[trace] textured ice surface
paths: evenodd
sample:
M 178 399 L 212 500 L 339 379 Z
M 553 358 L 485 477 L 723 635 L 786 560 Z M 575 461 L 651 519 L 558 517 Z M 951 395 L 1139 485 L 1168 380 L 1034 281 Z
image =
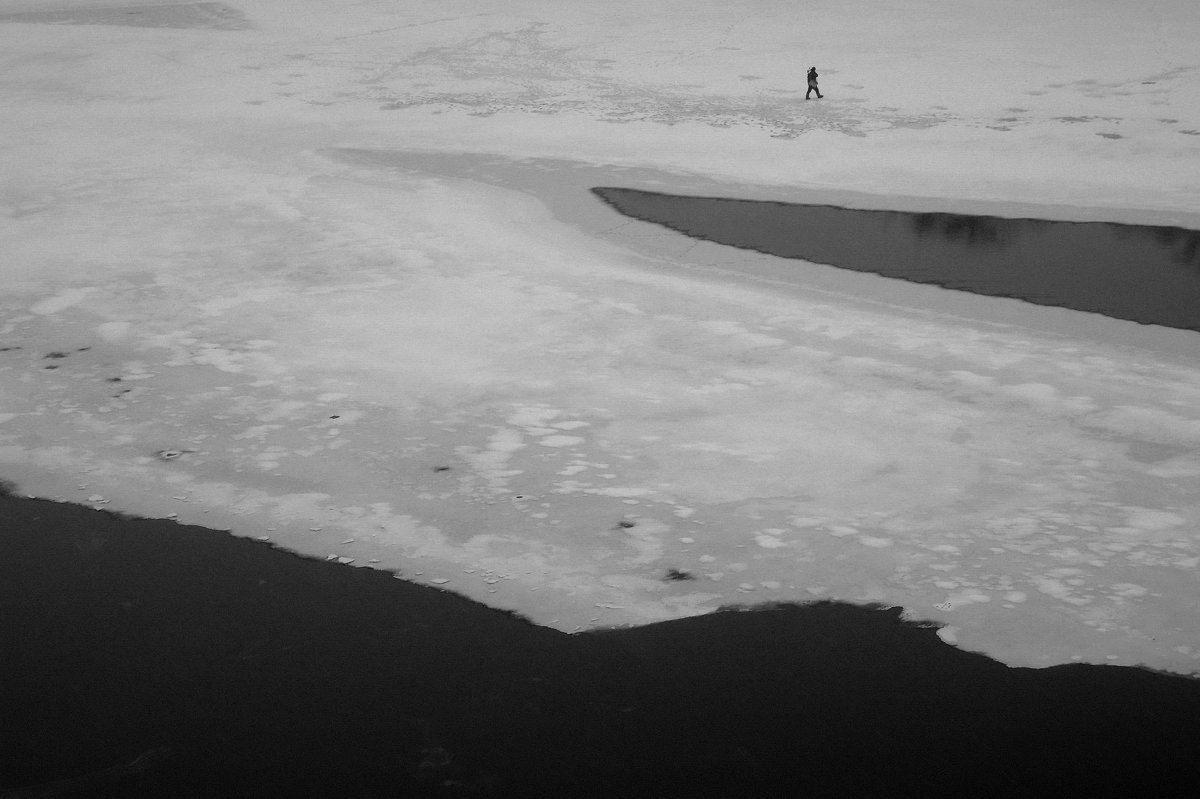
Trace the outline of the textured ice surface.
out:
M 108 25 L 163 28 L 205 28 L 217 30 L 240 30 L 249 26 L 241 12 L 224 4 L 215 2 L 121 3 L 76 1 L 65 2 L 20 2 L 11 4 L 12 10 L 0 5 L 0 21 L 29 24 Z
M 1021 664 L 1079 659 L 1196 669 L 1200 368 L 1182 333 L 910 287 L 816 267 L 784 281 L 758 253 L 721 256 L 609 216 L 577 177 L 596 169 L 613 185 L 685 189 L 699 173 L 750 196 L 830 189 L 875 192 L 878 202 L 1057 203 L 1085 216 L 1197 218 L 1200 200 L 1180 164 L 1194 164 L 1199 123 L 1191 4 L 1106 3 L 1107 14 L 1083 15 L 1031 4 L 1001 16 L 992 3 L 896 2 L 865 28 L 862 2 L 825 6 L 797 26 L 794 4 L 636 3 L 514 2 L 493 13 L 466 2 L 413 7 L 265 1 L 238 5 L 254 29 L 14 24 L 0 26 L 8 61 L 0 78 L 5 292 L 0 297 L 0 472 L 28 492 L 207 524 L 362 566 L 390 567 L 567 629 L 700 613 L 724 603 L 831 596 L 903 604 L 912 615 L 946 621 L 957 644 Z M 431 151 L 508 155 L 511 181 L 444 169 Z M 804 105 L 794 79 L 811 62 L 821 66 L 826 101 Z M 1029 34 L 1029 58 L 999 64 Z

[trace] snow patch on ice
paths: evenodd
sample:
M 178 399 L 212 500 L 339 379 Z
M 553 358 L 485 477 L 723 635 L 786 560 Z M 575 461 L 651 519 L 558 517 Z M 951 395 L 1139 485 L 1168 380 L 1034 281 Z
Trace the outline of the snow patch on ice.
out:
M 39 315 L 50 315 L 62 312 L 82 302 L 97 289 L 93 287 L 86 288 L 75 288 L 62 291 L 51 297 L 33 303 L 29 308 L 30 312 Z

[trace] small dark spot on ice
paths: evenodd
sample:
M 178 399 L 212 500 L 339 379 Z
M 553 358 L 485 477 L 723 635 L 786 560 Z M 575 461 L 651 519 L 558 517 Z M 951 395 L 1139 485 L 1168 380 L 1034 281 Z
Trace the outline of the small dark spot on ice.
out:
M 1113 133 L 1098 133 L 1095 135 L 1108 139 L 1121 139 L 1125 137 L 1121 135 Z
M 0 352 L 5 352 L 18 350 L 21 348 L 18 346 L 7 346 L 5 347 L 0 347 Z
M 114 383 L 118 382 L 122 382 L 122 378 L 120 377 L 111 377 L 106 379 L 106 382 Z
M 433 467 L 433 472 L 443 472 L 448 471 L 452 468 L 449 466 L 442 465 Z
M 663 579 L 666 581 L 684 581 L 697 579 L 690 571 L 684 569 L 668 568 Z
M 47 355 L 42 356 L 47 359 L 62 359 L 68 357 L 68 353 L 57 351 L 56 351 L 45 354 Z
M 340 418 L 340 415 L 332 415 L 328 418 L 332 419 L 336 419 Z
M 54 370 L 58 368 L 60 368 L 56 365 L 46 365 L 43 369 L 50 370 Z
M 628 529 L 632 528 L 636 526 L 636 522 L 631 520 L 626 519 L 618 522 L 617 526 L 623 529 Z

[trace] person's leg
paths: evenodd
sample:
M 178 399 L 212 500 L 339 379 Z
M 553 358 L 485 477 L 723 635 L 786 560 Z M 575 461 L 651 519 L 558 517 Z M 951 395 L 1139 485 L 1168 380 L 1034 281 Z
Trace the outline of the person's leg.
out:
M 807 100 L 811 98 L 812 90 L 813 92 L 813 88 L 810 84 L 806 93 L 805 99 Z

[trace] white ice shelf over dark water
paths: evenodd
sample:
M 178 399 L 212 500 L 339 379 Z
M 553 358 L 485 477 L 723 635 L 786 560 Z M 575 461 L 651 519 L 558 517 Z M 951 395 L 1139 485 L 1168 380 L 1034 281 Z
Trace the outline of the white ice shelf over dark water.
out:
M 1200 373 L 1195 335 L 813 268 L 800 280 L 779 280 L 767 255 L 717 255 L 615 216 L 586 191 L 597 184 L 686 192 L 698 184 L 726 186 L 730 197 L 853 200 L 861 205 L 1199 226 L 1200 21 L 1191 2 L 1019 3 L 849 0 L 798 14 L 791 3 L 513 1 L 493 10 L 477 2 L 332 4 L 304 1 L 154 5 L 156 26 L 129 22 L 148 6 L 0 1 L 4 258 L 0 299 L 0 475 L 32 493 L 224 528 L 304 552 L 403 572 L 567 630 L 701 613 L 723 604 L 829 597 L 894 604 L 945 624 L 944 637 L 1016 665 L 1107 661 L 1189 671 L 1199 668 Z M 827 99 L 804 103 L 801 76 L 816 63 Z M 663 580 L 671 568 L 695 579 Z

